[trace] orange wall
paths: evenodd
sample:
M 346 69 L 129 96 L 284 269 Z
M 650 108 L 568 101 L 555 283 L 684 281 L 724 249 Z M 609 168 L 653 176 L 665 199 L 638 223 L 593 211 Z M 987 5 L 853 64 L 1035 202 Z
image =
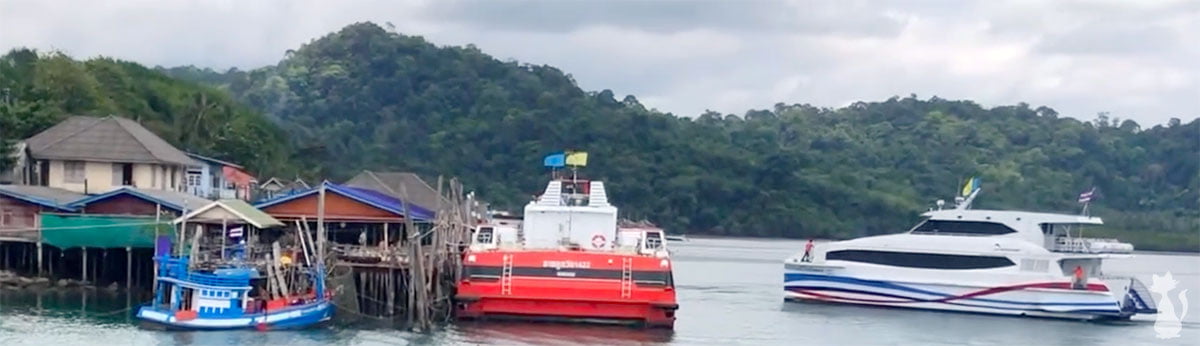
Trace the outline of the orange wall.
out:
M 402 215 L 389 212 L 351 199 L 332 192 L 327 192 L 325 199 L 325 218 L 329 220 L 352 221 L 396 221 L 403 220 Z M 314 194 L 265 208 L 263 211 L 276 218 L 283 219 L 297 219 L 304 215 L 310 221 L 316 221 L 318 207 L 319 195 Z

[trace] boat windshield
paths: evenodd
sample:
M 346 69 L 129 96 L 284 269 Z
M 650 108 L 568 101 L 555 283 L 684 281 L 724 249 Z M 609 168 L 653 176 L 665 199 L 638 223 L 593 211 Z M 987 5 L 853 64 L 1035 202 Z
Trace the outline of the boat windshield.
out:
M 1016 231 L 1001 223 L 977 221 L 969 221 L 935 220 L 930 219 L 922 222 L 913 228 L 909 233 L 916 234 L 924 234 L 967 235 L 999 235 L 1011 233 L 1015 233 Z

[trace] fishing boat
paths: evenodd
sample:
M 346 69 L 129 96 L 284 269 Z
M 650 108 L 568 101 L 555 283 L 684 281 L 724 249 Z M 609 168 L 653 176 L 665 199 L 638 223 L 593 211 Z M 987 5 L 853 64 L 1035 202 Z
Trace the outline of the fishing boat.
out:
M 313 256 L 317 251 L 311 237 L 304 232 L 283 233 L 279 228 L 284 224 L 240 200 L 221 200 L 187 214 L 176 221 L 182 239 L 191 239 L 190 248 L 174 247 L 170 237 L 159 235 L 156 245 L 156 272 L 153 302 L 139 308 L 136 317 L 147 326 L 184 330 L 269 329 L 303 328 L 332 319 L 331 293 L 325 289 L 325 275 L 321 256 Z
M 650 227 L 618 227 L 618 209 L 610 204 L 603 181 L 582 179 L 574 167 L 570 176 L 560 176 L 554 171 L 543 193 L 525 206 L 522 222 L 488 222 L 477 227 L 463 259 L 463 273 L 456 290 L 456 315 L 463 319 L 497 318 L 638 324 L 651 327 L 673 328 L 677 308 L 671 264 L 661 229 Z M 585 153 L 551 155 L 545 159 L 546 167 L 561 168 L 564 162 L 579 167 L 586 164 L 586 155 L 581 163 L 577 156 Z
M 1101 266 L 1105 260 L 1131 257 L 1132 245 L 1112 239 L 1082 238 L 1082 228 L 1103 224 L 1100 218 L 1082 215 L 971 209 L 970 204 L 981 191 L 976 180 L 964 188 L 965 196 L 957 197 L 954 208 L 943 210 L 944 202 L 938 200 L 937 207 L 923 214 L 924 219 L 905 233 L 875 236 L 813 245 L 810 250 L 786 259 L 784 265 L 785 299 L 991 314 L 1076 319 L 1126 319 L 1139 313 L 1156 313 L 1155 303 L 1144 285 L 1135 278 L 1104 275 Z

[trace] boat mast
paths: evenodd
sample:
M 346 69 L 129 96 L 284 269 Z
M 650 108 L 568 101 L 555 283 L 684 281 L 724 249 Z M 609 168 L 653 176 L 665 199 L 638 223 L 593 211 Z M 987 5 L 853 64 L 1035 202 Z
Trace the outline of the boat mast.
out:
M 318 300 L 325 297 L 324 289 L 325 263 L 325 246 L 326 240 L 325 217 L 326 182 L 323 181 L 319 189 L 319 195 L 317 211 L 317 259 L 318 257 L 315 276 L 316 285 L 315 292 Z

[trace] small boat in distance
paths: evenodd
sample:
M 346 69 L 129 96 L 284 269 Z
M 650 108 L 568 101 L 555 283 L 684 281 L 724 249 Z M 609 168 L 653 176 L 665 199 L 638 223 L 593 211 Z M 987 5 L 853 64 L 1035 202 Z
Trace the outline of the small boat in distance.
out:
M 239 200 L 221 200 L 176 219 L 182 239 L 191 239 L 188 251 L 176 246 L 173 252 L 171 238 L 160 235 L 156 241 L 156 272 L 153 302 L 138 309 L 137 318 L 149 325 L 181 330 L 278 329 L 306 327 L 332 319 L 331 293 L 325 289 L 325 274 L 321 256 L 313 256 L 317 251 L 311 237 L 304 231 L 293 232 L 295 248 L 281 249 L 279 242 L 292 239 L 275 231 L 283 223 Z M 189 233 L 187 226 L 196 226 Z
M 926 218 L 908 232 L 817 244 L 809 251 L 787 259 L 784 263 L 785 299 L 1005 315 L 1079 319 L 1126 319 L 1135 314 L 1157 312 L 1152 296 L 1143 284 L 1135 278 L 1106 276 L 1101 269 L 1102 261 L 1112 258 L 1128 258 L 1133 246 L 1110 239 L 1080 238 L 1083 225 L 1102 225 L 1101 219 L 1089 216 L 1011 211 L 969 209 L 970 203 L 979 193 L 977 186 L 965 197 L 958 197 L 955 209 L 942 209 L 943 202 L 938 200 L 938 209 L 922 214 Z
M 579 322 L 626 323 L 654 327 L 673 328 L 677 308 L 671 263 L 661 228 L 644 225 L 619 225 L 616 207 L 610 205 L 603 182 L 579 178 L 574 172 L 569 176 L 553 176 L 543 193 L 524 208 L 521 222 L 496 219 L 477 227 L 463 259 L 463 273 L 456 290 L 456 316 L 461 319 L 505 318 L 523 320 L 543 320 Z M 547 157 L 548 167 L 561 167 L 563 159 L 553 160 Z
M 680 242 L 684 242 L 688 241 L 687 237 L 684 235 L 681 234 L 677 235 L 667 235 L 665 236 L 666 240 L 671 241 Z

